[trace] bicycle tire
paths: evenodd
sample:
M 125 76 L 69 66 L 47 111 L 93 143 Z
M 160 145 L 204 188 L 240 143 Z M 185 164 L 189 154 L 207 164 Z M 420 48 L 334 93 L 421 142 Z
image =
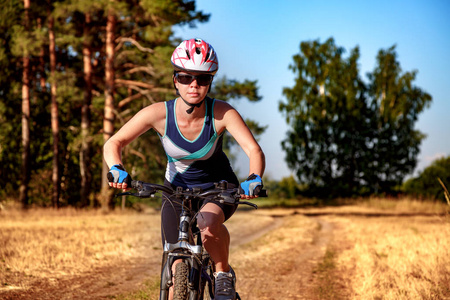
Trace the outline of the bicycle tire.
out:
M 183 261 L 182 261 L 176 265 L 174 280 L 174 295 L 173 299 L 176 300 L 184 300 L 188 299 L 189 294 L 188 285 L 189 269 L 187 264 Z

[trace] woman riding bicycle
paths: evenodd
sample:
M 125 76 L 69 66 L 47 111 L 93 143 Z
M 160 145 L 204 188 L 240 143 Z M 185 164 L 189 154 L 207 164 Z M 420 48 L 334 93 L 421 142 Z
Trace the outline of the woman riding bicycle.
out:
M 182 42 L 173 52 L 171 59 L 174 68 L 173 83 L 179 97 L 170 101 L 156 103 L 142 109 L 104 144 L 104 158 L 110 169 L 108 176 L 110 186 L 119 189 L 128 189 L 130 177 L 124 168 L 121 157 L 122 149 L 149 129 L 154 129 L 159 135 L 168 158 L 164 184 L 174 187 L 180 186 L 187 188 L 224 180 L 237 187 L 239 183 L 222 148 L 223 135 L 226 130 L 233 136 L 249 158 L 249 178 L 240 184 L 244 192 L 242 198 L 255 198 L 255 190 L 262 187 L 262 177 L 265 167 L 265 157 L 260 147 L 238 112 L 228 103 L 208 97 L 214 75 L 218 70 L 218 57 L 212 46 L 201 39 L 191 39 Z M 237 207 L 214 202 L 210 202 L 202 205 L 196 221 L 200 229 L 204 246 L 215 263 L 216 275 L 216 300 L 232 300 L 236 298 L 235 287 L 236 276 L 228 263 L 230 236 L 223 223 L 232 216 Z M 169 205 L 163 205 L 161 213 L 163 238 L 168 242 L 175 243 L 178 238 L 178 220 L 179 212 Z

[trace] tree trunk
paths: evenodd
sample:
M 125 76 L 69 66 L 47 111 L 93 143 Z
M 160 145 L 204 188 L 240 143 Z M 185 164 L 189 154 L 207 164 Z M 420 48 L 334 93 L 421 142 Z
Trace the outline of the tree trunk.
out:
M 22 162 L 21 173 L 20 198 L 19 198 L 23 208 L 28 208 L 28 186 L 30 179 L 30 104 L 30 58 L 27 50 L 25 47 L 23 58 L 22 87 Z M 24 20 L 26 33 L 29 31 L 29 16 L 30 0 L 24 0 Z
M 90 134 L 91 120 L 90 106 L 92 101 L 92 66 L 91 59 L 92 57 L 90 35 L 90 29 L 91 17 L 89 13 L 85 13 L 85 21 L 83 39 L 84 37 L 83 46 L 83 64 L 85 88 L 84 89 L 84 99 L 81 114 L 81 131 L 82 141 L 80 153 L 80 164 L 81 186 L 81 206 L 85 207 L 89 205 L 89 197 L 91 189 L 91 185 L 92 177 L 90 165 L 91 161 L 90 157 L 91 149 L 91 138 Z
M 42 92 L 46 92 L 46 87 L 45 68 L 45 51 L 44 47 L 46 47 L 43 45 L 40 52 L 39 57 L 39 65 L 38 69 L 40 86 Z M 42 18 L 38 18 L 37 21 L 39 30 L 42 30 Z
M 114 34 L 116 18 L 112 11 L 110 10 L 107 18 L 106 35 L 106 51 L 105 74 L 105 103 L 104 112 L 103 131 L 104 143 L 114 134 L 114 54 Z M 103 159 L 102 176 L 102 208 L 105 210 L 109 208 L 113 208 L 113 204 L 111 192 L 109 192 L 109 188 L 107 178 L 108 167 Z
M 55 209 L 59 207 L 60 186 L 59 157 L 59 133 L 58 106 L 57 99 L 56 70 L 56 54 L 55 43 L 54 22 L 54 18 L 49 17 L 48 27 L 49 33 L 49 45 L 50 67 L 50 71 L 52 79 L 51 90 L 51 123 L 53 142 L 53 151 L 52 174 L 52 182 L 53 186 L 52 195 L 52 204 Z

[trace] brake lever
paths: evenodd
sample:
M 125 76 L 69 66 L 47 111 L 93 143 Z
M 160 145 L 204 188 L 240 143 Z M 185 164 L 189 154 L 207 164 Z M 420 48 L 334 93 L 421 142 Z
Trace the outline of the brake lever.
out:
M 251 202 L 245 201 L 241 201 L 235 198 L 232 194 L 228 193 L 221 193 L 219 196 L 222 198 L 218 201 L 221 203 L 230 204 L 238 204 L 236 205 L 243 204 L 248 205 L 256 209 L 259 207 L 257 205 Z
M 229 193 L 222 193 L 217 196 L 221 197 L 222 198 L 218 201 L 221 203 L 230 204 L 232 205 L 237 203 L 236 199 Z

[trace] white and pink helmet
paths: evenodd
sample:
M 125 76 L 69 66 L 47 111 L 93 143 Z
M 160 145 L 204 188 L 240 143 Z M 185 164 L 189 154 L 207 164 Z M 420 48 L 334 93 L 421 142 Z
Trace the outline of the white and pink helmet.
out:
M 171 61 L 176 71 L 181 71 L 205 73 L 213 75 L 218 71 L 218 58 L 216 53 L 212 46 L 208 43 L 200 39 L 197 38 L 184 41 L 175 49 L 171 57 Z

